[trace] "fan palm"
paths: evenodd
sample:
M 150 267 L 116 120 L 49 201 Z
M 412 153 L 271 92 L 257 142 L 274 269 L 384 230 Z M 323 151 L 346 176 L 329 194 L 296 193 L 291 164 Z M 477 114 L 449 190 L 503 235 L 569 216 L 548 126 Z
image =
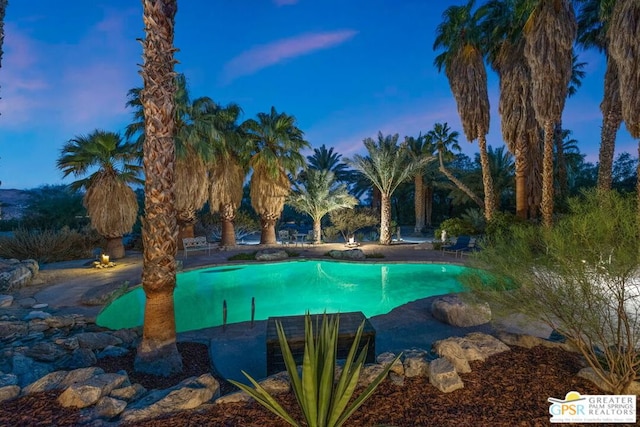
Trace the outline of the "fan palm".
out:
M 638 94 L 640 90 L 640 33 L 638 29 L 640 25 L 640 4 L 634 0 L 618 0 L 613 9 L 610 26 L 613 30 L 608 33 L 610 53 L 616 64 L 618 72 L 622 114 L 627 129 L 634 138 L 640 138 L 640 98 Z M 637 184 L 637 191 L 640 196 L 640 178 Z M 638 176 L 640 176 L 640 162 L 638 168 Z
M 426 222 L 426 198 L 427 194 L 424 181 L 424 170 L 417 170 L 414 176 L 414 199 L 415 221 L 414 232 L 420 232 L 425 228 Z M 424 136 L 420 133 L 417 137 L 411 137 L 405 136 L 405 143 L 409 150 L 410 154 L 415 161 L 424 157 L 430 158 L 434 156 L 435 146 Z
M 179 74 L 175 78 L 175 84 L 176 88 L 174 113 L 176 154 L 175 177 L 175 205 L 179 229 L 178 242 L 178 248 L 182 247 L 182 238 L 189 237 L 194 237 L 194 225 L 196 221 L 196 213 L 206 203 L 209 190 L 207 176 L 208 145 L 206 139 L 212 135 L 217 136 L 216 126 L 217 122 L 215 117 L 210 114 L 217 111 L 215 102 L 207 97 L 201 97 L 192 101 L 188 92 L 186 76 Z M 141 151 L 145 136 L 145 130 L 144 111 L 140 96 L 142 89 L 134 88 L 129 91 L 127 106 L 134 108 L 134 121 L 127 126 L 125 135 L 129 138 L 135 137 L 135 144 Z
M 105 252 L 115 259 L 124 257 L 125 252 L 122 240 L 123 235 L 130 232 L 137 218 L 138 205 L 135 193 L 128 184 L 142 182 L 138 177 L 141 168 L 136 163 L 136 154 L 131 145 L 123 142 L 119 134 L 96 129 L 92 134 L 77 136 L 65 144 L 57 161 L 57 166 L 63 173 L 64 178 L 72 173 L 76 177 L 87 176 L 70 184 L 71 190 L 86 189 L 83 202 L 90 217 L 92 227 L 107 240 Z M 95 172 L 86 176 L 93 168 L 98 168 Z
M 553 144 L 556 125 L 561 119 L 572 73 L 573 43 L 576 37 L 577 25 L 571 0 L 538 0 L 536 7 L 530 15 L 524 28 L 525 43 L 524 54 L 531 71 L 532 97 L 536 119 L 544 132 L 541 211 L 543 222 L 546 226 L 552 226 L 554 207 L 553 166 Z
M 453 150 L 460 152 L 461 150 L 458 140 L 459 133 L 455 131 L 452 132 L 447 123 L 436 123 L 433 129 L 428 132 L 426 136 L 428 143 L 433 145 L 438 155 L 440 172 L 446 176 L 451 182 L 463 192 L 481 208 L 484 206 L 482 199 L 475 194 L 470 188 L 452 174 L 445 166 L 445 162 L 450 161 L 453 157 Z
M 328 150 L 324 144 L 319 148 L 314 148 L 313 155 L 307 156 L 308 167 L 309 169 L 326 170 L 333 172 L 336 181 L 348 184 L 353 180 L 353 171 L 349 170 L 348 165 L 341 160 L 342 155 L 335 152 L 332 146 Z
M 257 120 L 251 119 L 244 122 L 243 127 L 253 145 L 253 153 L 250 162 L 253 172 L 250 183 L 250 194 L 252 206 L 260 217 L 261 225 L 261 244 L 276 244 L 275 224 L 282 212 L 287 197 L 291 190 L 291 184 L 287 173 L 294 173 L 305 164 L 305 160 L 300 151 L 305 148 L 309 148 L 309 143 L 303 139 L 304 132 L 297 127 L 295 117 L 276 111 L 275 107 L 271 107 L 270 113 L 257 113 Z
M 173 43 L 175 16 L 177 9 L 177 0 L 143 0 L 143 19 L 145 27 L 145 38 L 143 42 L 143 62 L 141 73 L 144 84 L 139 96 L 142 102 L 145 127 L 145 136 L 143 146 L 143 161 L 145 176 L 145 212 L 142 233 L 144 247 L 143 258 L 142 284 L 146 297 L 142 340 L 138 346 L 134 365 L 137 371 L 166 376 L 182 371 L 182 360 L 176 346 L 176 331 L 173 295 L 176 283 L 177 228 L 174 192 L 175 146 L 174 140 L 175 100 L 174 48 Z
M 381 198 L 381 217 L 380 244 L 387 245 L 391 243 L 391 232 L 390 228 L 391 218 L 391 196 L 400 184 L 412 176 L 428 162 L 434 158 L 412 159 L 406 144 L 398 145 L 398 134 L 385 136 L 379 131 L 377 141 L 367 137 L 363 142 L 369 156 L 356 155 L 351 159 L 347 161 L 351 166 L 368 178 L 379 191 Z
M 487 76 L 484 64 L 481 45 L 482 39 L 482 32 L 478 22 L 479 15 L 472 13 L 475 0 L 469 0 L 465 6 L 452 6 L 445 10 L 443 22 L 437 28 L 434 49 L 445 49 L 435 58 L 435 64 L 439 71 L 444 70 L 455 98 L 465 134 L 469 142 L 478 139 L 478 144 L 482 166 L 484 193 L 484 203 L 480 206 L 484 209 L 486 219 L 491 220 L 495 209 L 495 199 L 489 161 L 486 149 L 486 136 L 489 130 L 489 102 L 487 90 Z
M 488 61 L 498 74 L 500 82 L 500 94 L 498 110 L 501 118 L 501 127 L 503 139 L 515 158 L 516 215 L 521 218 L 536 214 L 541 199 L 540 188 L 541 151 L 539 145 L 539 136 L 532 103 L 531 88 L 531 72 L 524 56 L 524 41 L 522 29 L 534 6 L 534 0 L 490 0 L 477 11 L 486 43 L 485 49 Z
M 347 189 L 346 184 L 337 182 L 335 175 L 332 171 L 324 169 L 320 170 L 310 168 L 303 174 L 301 174 L 300 179 L 293 183 L 294 187 L 292 192 L 286 202 L 299 212 L 308 214 L 313 219 L 314 242 L 319 243 L 322 235 L 321 222 L 322 218 L 327 214 L 337 209 L 352 208 L 358 204 L 358 200 L 350 194 Z
M 605 189 L 610 189 L 612 185 L 612 170 L 615 147 L 616 135 L 622 121 L 622 109 L 620 97 L 620 90 L 616 63 L 612 59 L 609 52 L 607 35 L 610 27 L 611 16 L 616 0 L 577 0 L 581 5 L 578 17 L 578 36 L 577 40 L 583 47 L 588 48 L 594 47 L 605 54 L 607 65 L 604 82 L 604 95 L 600 106 L 603 116 L 601 131 L 601 140 L 599 153 L 598 188 Z
M 249 161 L 252 147 L 237 122 L 242 110 L 235 104 L 231 104 L 213 113 L 218 119 L 218 137 L 211 138 L 210 142 L 212 149 L 212 159 L 209 165 L 209 205 L 212 212 L 219 212 L 222 225 L 221 246 L 234 246 L 236 241 L 234 221 L 243 196 L 243 184 L 248 171 Z

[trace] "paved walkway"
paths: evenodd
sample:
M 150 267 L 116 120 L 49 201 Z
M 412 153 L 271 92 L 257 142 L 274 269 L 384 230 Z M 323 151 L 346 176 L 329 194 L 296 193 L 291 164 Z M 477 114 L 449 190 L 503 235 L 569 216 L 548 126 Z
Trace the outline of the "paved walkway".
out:
M 142 262 L 141 253 L 132 253 L 123 259 L 117 260 L 115 268 L 101 269 L 94 268 L 91 260 L 47 264 L 42 266 L 40 276 L 42 284 L 24 289 L 22 297 L 32 297 L 39 303 L 48 303 L 48 311 L 55 314 L 79 313 L 91 318 L 96 317 L 103 306 L 87 306 L 82 303 L 89 297 L 101 295 L 126 284 L 130 287 L 138 286 L 141 280 Z M 256 378 L 262 378 L 266 371 L 266 321 L 256 321 L 252 328 L 249 322 L 198 330 L 179 334 L 178 340 L 205 342 L 210 344 L 211 357 L 219 372 L 227 378 L 245 380 L 239 371 L 244 370 Z M 431 315 L 432 297 L 415 301 L 396 308 L 386 315 L 373 316 L 370 320 L 376 331 L 376 354 L 388 351 L 396 352 L 411 348 L 429 349 L 434 341 L 452 336 L 461 336 L 474 331 L 493 332 L 496 325 L 484 325 L 473 328 L 456 328 L 437 321 Z M 389 246 L 373 244 L 363 244 L 360 248 L 367 254 L 380 254 L 381 258 L 369 258 L 366 262 L 439 262 L 465 264 L 466 259 L 426 248 L 424 244 L 396 243 Z M 223 251 L 215 249 L 209 256 L 205 252 L 191 253 L 186 260 L 181 252 L 178 256 L 185 270 L 208 266 L 234 263 L 229 257 L 240 252 L 252 252 L 261 247 L 246 245 Z M 328 251 L 333 249 L 346 250 L 344 244 L 324 244 L 315 246 L 298 246 L 289 248 L 299 253 L 300 258 L 325 258 Z M 544 336 L 547 332 L 538 325 L 517 325 L 511 320 L 502 322 L 502 326 L 516 332 L 525 332 Z

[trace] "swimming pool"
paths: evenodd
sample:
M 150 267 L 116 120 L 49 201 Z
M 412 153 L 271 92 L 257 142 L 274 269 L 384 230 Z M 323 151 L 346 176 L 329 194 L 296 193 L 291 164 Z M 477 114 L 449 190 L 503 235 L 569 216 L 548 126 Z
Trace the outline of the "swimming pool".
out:
M 462 291 L 462 286 L 456 279 L 466 268 L 461 266 L 448 264 L 430 264 L 358 263 L 331 261 L 302 260 L 267 264 L 230 265 L 200 269 L 178 274 L 174 296 L 175 304 L 176 327 L 179 332 L 223 325 L 223 300 L 227 305 L 227 324 L 251 320 L 252 298 L 255 302 L 255 320 L 264 320 L 268 317 L 303 314 L 307 311 L 312 313 L 361 311 L 368 317 L 387 313 L 396 307 L 411 301 L 431 296 Z M 96 320 L 96 324 L 114 329 L 135 327 L 143 324 L 145 297 L 143 290 L 139 287 L 116 299 L 99 314 Z

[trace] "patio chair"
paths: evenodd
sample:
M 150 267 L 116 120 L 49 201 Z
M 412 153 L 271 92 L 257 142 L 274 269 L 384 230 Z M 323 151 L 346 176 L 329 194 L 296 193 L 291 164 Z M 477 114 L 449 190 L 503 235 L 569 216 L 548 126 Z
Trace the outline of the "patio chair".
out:
M 454 253 L 457 258 L 458 251 L 465 250 L 469 247 L 470 241 L 471 241 L 471 237 L 467 235 L 460 235 L 456 240 L 455 244 L 441 247 L 443 256 L 445 252 L 447 253 Z
M 281 230 L 278 232 L 278 236 L 281 242 L 281 244 L 286 245 L 292 244 L 291 243 L 291 236 L 288 230 Z

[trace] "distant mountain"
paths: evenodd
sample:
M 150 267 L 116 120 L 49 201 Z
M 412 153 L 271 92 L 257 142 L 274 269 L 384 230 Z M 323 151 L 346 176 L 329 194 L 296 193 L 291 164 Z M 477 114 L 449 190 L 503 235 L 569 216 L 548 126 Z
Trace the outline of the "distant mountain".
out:
M 24 190 L 10 189 L 0 189 L 0 219 L 4 220 L 13 219 L 18 219 L 22 217 L 28 198 L 28 192 Z

